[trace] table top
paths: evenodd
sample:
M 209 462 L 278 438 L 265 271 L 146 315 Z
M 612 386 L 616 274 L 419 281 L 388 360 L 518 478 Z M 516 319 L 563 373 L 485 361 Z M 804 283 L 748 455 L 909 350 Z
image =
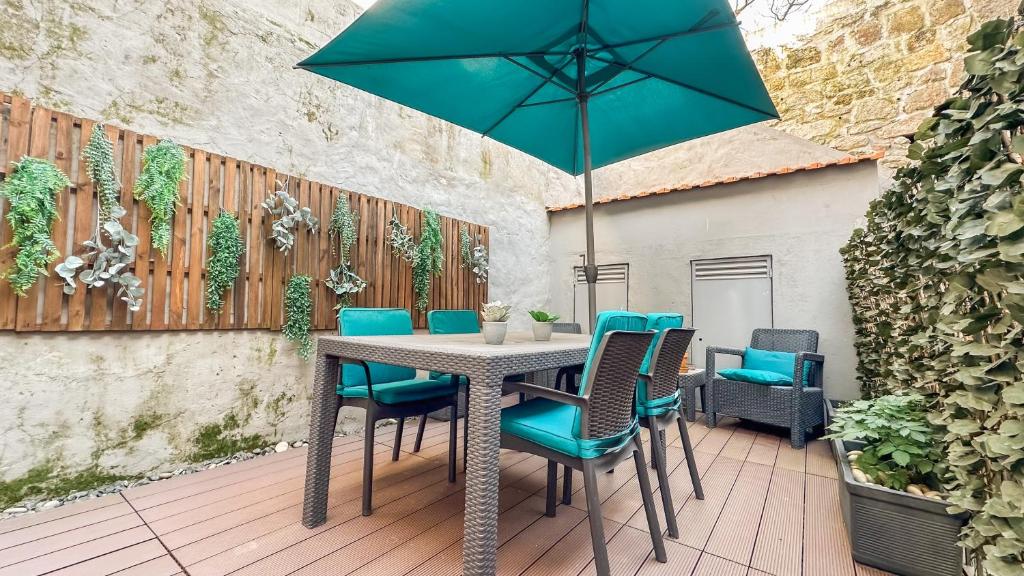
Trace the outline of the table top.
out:
M 484 342 L 482 334 L 412 335 L 360 336 L 324 336 L 319 338 L 320 341 L 423 352 L 434 352 L 446 354 L 486 358 L 553 352 L 589 351 L 591 336 L 585 335 L 554 333 L 549 341 L 535 341 L 532 332 L 514 331 L 507 334 L 503 344 L 499 345 L 489 345 Z

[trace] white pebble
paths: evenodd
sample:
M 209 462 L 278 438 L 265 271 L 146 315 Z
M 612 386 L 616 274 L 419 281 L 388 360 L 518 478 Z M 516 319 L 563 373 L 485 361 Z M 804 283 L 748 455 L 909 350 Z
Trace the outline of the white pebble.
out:
M 289 447 L 289 445 L 286 441 L 282 441 L 275 446 L 274 450 L 279 453 L 286 451 Z

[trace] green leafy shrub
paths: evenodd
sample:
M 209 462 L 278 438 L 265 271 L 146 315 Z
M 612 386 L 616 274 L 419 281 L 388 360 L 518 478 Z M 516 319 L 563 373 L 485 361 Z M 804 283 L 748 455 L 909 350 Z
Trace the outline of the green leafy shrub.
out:
M 182 147 L 169 140 L 163 140 L 144 149 L 141 173 L 134 189 L 135 198 L 146 203 L 151 212 L 151 238 L 152 244 L 165 258 L 169 249 L 174 215 L 179 197 L 179 185 L 185 174 L 186 155 Z
M 238 221 L 233 215 L 227 212 L 221 212 L 212 224 L 208 240 L 209 257 L 207 267 L 207 290 L 206 305 L 209 310 L 215 313 L 219 313 L 224 305 L 224 294 L 229 290 L 236 280 L 240 271 L 240 259 L 244 251 L 244 244 L 242 239 Z
M 329 271 L 329 277 L 324 281 L 326 286 L 335 292 L 339 300 L 335 309 L 339 309 L 350 305 L 352 297 L 366 288 L 367 283 L 353 271 L 349 257 L 351 246 L 356 242 L 358 213 L 350 209 L 347 195 L 342 193 L 336 202 L 328 228 L 328 235 L 331 240 L 332 255 L 339 256 L 339 263 Z
M 310 286 L 311 277 L 303 275 L 298 275 L 290 278 L 286 288 L 284 299 L 285 316 L 286 322 L 283 328 L 283 334 L 286 339 L 296 344 L 298 355 L 304 359 L 309 359 L 313 349 L 313 340 L 311 334 L 312 303 Z
M 40 275 L 47 275 L 47 266 L 61 256 L 51 237 L 53 222 L 58 219 L 57 200 L 59 192 L 70 185 L 68 178 L 54 165 L 48 161 L 25 156 L 20 162 L 12 163 L 12 170 L 0 189 L 0 194 L 9 202 L 9 210 L 6 217 L 12 231 L 12 239 L 9 245 L 16 247 L 17 251 L 12 267 L 5 271 L 2 277 L 7 279 L 16 295 L 24 297 Z
M 531 317 L 535 322 L 546 323 L 552 323 L 556 322 L 561 317 L 558 315 L 553 315 L 545 311 L 536 310 L 532 310 L 528 312 Z

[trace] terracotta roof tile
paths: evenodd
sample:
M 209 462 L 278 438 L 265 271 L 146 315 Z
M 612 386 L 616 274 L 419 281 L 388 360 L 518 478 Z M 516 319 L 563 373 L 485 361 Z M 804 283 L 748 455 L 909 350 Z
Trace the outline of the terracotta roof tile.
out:
M 685 184 L 657 189 L 619 195 L 595 200 L 594 204 L 603 204 L 613 202 L 683 191 L 748 180 L 793 173 L 800 171 L 810 171 L 832 166 L 856 164 L 863 161 L 878 160 L 884 156 L 884 150 L 878 150 L 869 154 L 843 157 L 839 159 L 823 162 L 815 162 L 803 165 L 783 167 L 770 172 L 761 171 L 742 176 L 732 176 L 697 183 Z M 566 210 L 583 207 L 581 203 L 549 207 L 546 209 L 550 212 Z

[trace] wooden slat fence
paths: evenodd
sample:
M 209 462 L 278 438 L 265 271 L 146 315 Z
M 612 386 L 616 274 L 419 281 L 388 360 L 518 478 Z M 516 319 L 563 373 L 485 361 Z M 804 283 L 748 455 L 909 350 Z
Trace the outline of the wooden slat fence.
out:
M 314 328 L 336 329 L 335 296 L 322 282 L 336 263 L 325 229 L 337 199 L 344 193 L 359 214 L 359 234 L 351 255 L 357 272 L 369 285 L 354 299 L 353 306 L 411 308 L 416 327 L 426 327 L 425 314 L 415 310 L 410 266 L 391 254 L 386 228 L 392 213 L 419 235 L 421 211 L 412 207 L 277 172 L 269 168 L 187 147 L 186 177 L 180 185 L 180 202 L 174 218 L 171 246 L 166 259 L 150 246 L 149 208 L 133 199 L 132 188 L 140 173 L 143 150 L 158 138 L 107 125 L 107 133 L 114 144 L 116 171 L 122 184 L 121 200 L 128 212 L 120 223 L 141 238 L 133 269 L 145 289 L 143 309 L 134 314 L 106 288 L 87 290 L 81 283 L 73 297 L 62 294 L 62 281 L 52 270 L 67 254 L 83 254 L 82 245 L 95 231 L 97 198 L 80 154 L 96 122 L 40 107 L 20 97 L 0 93 L 0 177 L 6 176 L 12 162 L 28 155 L 51 160 L 68 175 L 73 185 L 60 193 L 60 219 L 54 226 L 53 237 L 63 256 L 23 299 L 15 296 L 6 280 L 0 280 L 0 330 L 35 331 L 187 330 L 206 329 L 280 329 L 284 320 L 282 301 L 287 278 L 296 273 L 313 277 Z M 218 318 L 205 309 L 205 265 L 207 257 L 207 230 L 221 209 L 238 216 L 246 248 L 242 260 L 240 277 L 227 297 L 223 311 Z M 429 309 L 476 308 L 487 299 L 487 285 L 475 283 L 472 273 L 460 266 L 459 227 L 466 223 L 471 234 L 488 246 L 488 228 L 441 216 L 445 244 L 444 275 L 434 279 Z M 289 193 L 321 220 L 321 233 L 301 230 L 291 253 L 285 256 L 267 241 L 271 220 L 259 204 L 274 191 L 278 182 L 288 182 Z M 13 259 L 14 248 L 0 249 L 0 271 L 7 269 Z M 0 225 L 0 247 L 10 243 L 11 232 L 5 218 Z M 6 216 L 7 205 L 0 198 L 0 216 Z

